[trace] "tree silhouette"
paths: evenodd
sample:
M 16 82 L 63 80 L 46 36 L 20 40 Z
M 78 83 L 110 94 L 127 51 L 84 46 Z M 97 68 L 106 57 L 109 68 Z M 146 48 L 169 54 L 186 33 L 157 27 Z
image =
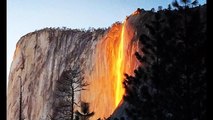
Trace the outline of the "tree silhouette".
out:
M 72 68 L 74 69 L 70 69 L 63 72 L 61 76 L 60 80 L 57 81 L 57 89 L 56 94 L 55 94 L 58 99 L 56 105 L 55 112 L 57 113 L 54 113 L 54 119 L 58 119 L 60 118 L 73 120 L 74 118 L 74 107 L 75 105 L 78 106 L 78 103 L 75 102 L 75 97 L 76 93 L 80 92 L 82 90 L 87 90 L 84 88 L 88 85 L 89 85 L 86 81 L 85 83 L 83 76 L 82 78 L 81 70 L 78 69 L 80 68 Z
M 158 11 L 160 11 L 164 8 L 162 6 L 158 6 Z
M 155 12 L 155 9 L 153 8 L 151 8 L 151 12 Z
M 19 111 L 19 120 L 23 120 L 22 111 L 23 113 L 22 106 L 22 81 L 21 76 L 18 76 L 20 81 L 20 89 L 19 94 L 20 92 L 19 99 L 19 104 L 20 102 Z
M 171 8 L 171 4 L 168 5 L 168 10 L 169 10 L 173 9 Z
M 205 35 L 206 29 L 206 25 L 205 20 L 200 20 L 200 9 L 188 11 L 187 15 L 190 19 L 184 20 L 185 14 L 181 11 L 177 12 L 173 15 L 171 14 L 165 18 L 162 12 L 156 12 L 154 21 L 153 21 L 146 25 L 147 30 L 149 31 L 150 35 L 144 33 L 140 37 L 142 55 L 136 52 L 136 56 L 143 66 L 139 66 L 134 72 L 134 76 L 130 76 L 125 73 L 126 78 L 124 81 L 125 93 L 124 100 L 128 102 L 129 106 L 126 110 L 127 115 L 133 120 L 191 120 L 195 119 L 200 120 L 206 119 L 206 108 L 205 104 L 206 100 L 206 69 L 205 60 L 206 58 L 205 53 L 206 39 Z
M 173 7 L 174 7 L 180 10 L 184 9 L 188 9 L 190 5 L 193 7 L 197 6 L 199 4 L 198 0 L 193 0 L 193 2 L 190 0 L 180 0 L 180 3 L 176 0 L 174 0 L 172 3 Z M 181 3 L 185 5 L 181 6 L 180 4 Z

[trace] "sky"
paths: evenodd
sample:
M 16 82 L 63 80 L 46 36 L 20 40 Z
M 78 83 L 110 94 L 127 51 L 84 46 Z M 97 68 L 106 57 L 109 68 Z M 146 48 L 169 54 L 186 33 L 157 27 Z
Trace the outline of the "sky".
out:
M 149 10 L 154 7 L 157 11 L 158 6 L 162 6 L 163 8 L 167 8 L 168 4 L 172 3 L 172 0 L 7 0 L 7 81 L 8 81 L 10 66 L 12 62 L 13 55 L 16 47 L 16 44 L 21 37 L 27 33 L 47 27 L 61 27 L 74 28 L 72 29 L 79 28 L 83 28 L 87 29 L 90 27 L 99 28 L 107 27 L 111 26 L 114 22 L 118 21 L 122 22 L 125 18 L 127 16 L 134 12 L 138 8 L 142 8 L 146 10 Z M 206 0 L 199 0 L 200 5 L 206 3 Z

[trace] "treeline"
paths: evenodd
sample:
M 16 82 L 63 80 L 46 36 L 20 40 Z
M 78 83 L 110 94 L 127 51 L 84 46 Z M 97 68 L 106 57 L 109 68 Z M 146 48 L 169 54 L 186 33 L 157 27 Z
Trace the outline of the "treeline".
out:
M 169 5 L 167 10 L 162 11 L 162 7 L 155 13 L 154 20 L 147 24 L 145 26 L 149 34 L 141 34 L 139 39 L 141 46 L 141 55 L 138 50 L 135 54 L 136 58 L 142 63 L 135 71 L 133 76 L 125 74 L 125 79 L 123 83 L 125 90 L 124 101 L 128 103 L 129 107 L 125 109 L 128 118 L 123 117 L 117 118 L 102 118 L 105 120 L 206 120 L 207 84 L 207 80 L 206 75 L 207 71 L 206 64 L 206 48 L 207 44 L 206 29 L 206 16 L 201 17 L 202 9 L 207 9 L 200 6 L 192 9 L 188 6 L 196 6 L 198 2 L 186 0 L 182 0 L 183 6 L 182 6 L 175 0 L 172 4 L 173 8 L 177 9 L 177 12 L 171 11 L 171 5 Z M 90 120 L 88 119 L 96 113 L 89 111 L 89 103 L 82 101 L 76 102 L 75 97 L 80 91 L 85 90 L 88 85 L 84 80 L 82 73 L 79 66 L 65 71 L 61 75 L 61 79 L 57 81 L 57 86 L 55 105 L 53 116 L 48 116 L 52 120 L 66 119 L 69 120 Z M 22 107 L 21 91 L 20 93 L 20 120 L 23 119 L 21 106 Z M 74 110 L 74 106 L 80 107 L 81 111 Z M 20 81 L 20 91 L 22 90 L 22 84 Z M 86 31 L 82 30 L 76 29 L 76 31 Z M 92 28 L 88 31 L 95 31 Z M 120 24 L 118 21 L 114 24 Z M 67 30 L 67 28 L 62 28 L 63 30 Z M 54 29 L 52 28 L 43 28 L 46 29 Z M 98 120 L 102 120 L 100 117 Z
M 103 33 L 108 30 L 109 30 L 110 27 L 106 28 L 98 28 L 90 27 L 87 29 L 83 28 L 79 29 L 75 29 L 64 27 L 45 27 L 45 28 L 38 30 L 36 30 L 25 35 L 21 37 L 21 39 L 25 37 L 29 36 L 33 34 L 37 34 L 37 33 L 39 34 L 40 32 L 47 31 L 53 32 L 56 31 L 60 31 L 68 33 L 75 33 L 79 32 L 88 33 L 96 32 L 99 33 Z
M 163 12 L 160 10 L 155 13 L 155 19 L 148 24 L 145 25 L 149 35 L 144 33 L 140 36 L 139 40 L 142 46 L 141 50 L 142 54 L 136 51 L 135 55 L 142 65 L 139 66 L 134 72 L 133 76 L 125 74 L 126 77 L 123 83 L 125 90 L 124 100 L 129 104 L 129 107 L 125 109 L 127 116 L 126 120 L 206 120 L 206 116 L 207 110 L 206 111 L 207 93 L 207 80 L 206 75 L 207 71 L 206 66 L 206 39 L 207 41 L 206 32 L 206 19 L 201 17 L 201 13 L 206 14 L 201 11 L 201 6 L 191 9 L 189 5 L 195 5 L 195 1 L 191 2 L 188 0 L 182 0 L 183 6 L 181 6 L 176 0 L 171 4 L 179 11 L 175 12 L 170 10 L 166 10 Z M 115 118 L 112 120 L 124 120 L 124 117 L 120 118 Z

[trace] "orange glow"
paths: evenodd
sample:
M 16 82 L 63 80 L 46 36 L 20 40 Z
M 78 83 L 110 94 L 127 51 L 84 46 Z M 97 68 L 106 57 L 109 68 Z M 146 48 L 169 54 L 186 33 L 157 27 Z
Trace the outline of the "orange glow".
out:
M 20 53 L 20 49 L 18 45 L 16 45 L 16 48 L 14 53 L 13 60 L 17 57 L 16 56 Z
M 124 67 L 123 63 L 124 59 L 124 37 L 125 25 L 125 21 L 122 26 L 120 41 L 118 49 L 118 53 L 117 58 L 115 61 L 116 61 L 116 69 L 115 67 L 116 75 L 116 93 L 115 106 L 117 106 L 121 100 L 124 93 L 124 89 L 122 85 L 124 71 Z
M 142 11 L 142 10 L 138 8 L 136 11 L 131 14 L 132 15 L 137 15 L 141 13 Z
M 90 120 L 96 120 L 99 118 L 109 117 L 118 105 L 121 100 L 124 93 L 124 89 L 122 83 L 124 77 L 124 73 L 132 74 L 133 70 L 137 67 L 137 61 L 134 54 L 137 49 L 137 42 L 132 42 L 135 33 L 127 21 L 122 24 L 114 24 L 111 28 L 97 44 L 95 50 L 93 54 L 92 63 L 94 63 L 93 67 L 89 68 L 88 67 L 89 71 L 85 71 L 85 78 L 90 84 L 85 91 L 82 91 L 81 96 L 81 101 L 85 101 L 90 103 L 90 110 L 95 112 L 95 115 Z

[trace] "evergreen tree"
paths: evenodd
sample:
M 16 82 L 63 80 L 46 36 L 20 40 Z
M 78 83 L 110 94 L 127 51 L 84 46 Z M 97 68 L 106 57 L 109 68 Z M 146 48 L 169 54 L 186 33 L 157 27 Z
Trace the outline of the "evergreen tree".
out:
M 82 77 L 81 70 L 80 71 L 78 67 L 72 69 L 66 70 L 62 73 L 61 77 L 57 82 L 57 89 L 56 94 L 55 94 L 57 99 L 55 105 L 56 106 L 54 111 L 57 113 L 52 114 L 55 116 L 52 118 L 57 119 L 61 118 L 64 119 L 73 120 L 74 118 L 74 106 L 78 106 L 78 103 L 75 102 L 75 95 L 82 90 L 86 90 L 85 88 L 88 84 L 85 80 L 84 82 L 84 77 Z
M 174 7 L 180 10 L 184 9 L 188 9 L 190 5 L 191 6 L 194 7 L 198 5 L 199 4 L 198 0 L 192 0 L 194 1 L 188 0 L 180 0 L 180 4 L 177 0 L 174 0 L 172 3 L 173 7 Z M 185 5 L 182 6 L 180 5 L 181 3 Z
M 151 12 L 155 12 L 155 9 L 153 8 L 152 7 Z
M 171 4 L 168 5 L 168 10 L 170 10 L 171 12 L 172 7 L 171 9 Z
M 130 76 L 125 73 L 126 78 L 124 82 L 125 92 L 124 100 L 128 102 L 130 106 L 126 110 L 129 117 L 133 120 L 195 120 L 193 119 L 201 120 L 206 119 L 206 108 L 205 104 L 206 100 L 206 85 L 205 46 L 206 36 L 205 38 L 206 25 L 205 21 L 200 21 L 199 9 L 191 11 L 187 16 L 191 19 L 181 19 L 186 16 L 180 11 L 174 15 L 168 16 L 166 20 L 161 15 L 164 13 L 157 12 L 155 15 L 155 20 L 149 24 L 146 25 L 148 32 L 149 30 L 150 35 L 145 34 L 141 34 L 140 41 L 142 44 L 142 52 L 141 56 L 137 51 L 136 54 L 137 59 L 144 65 L 138 67 L 134 72 L 134 76 Z
M 164 8 L 162 6 L 158 6 L 158 11 L 160 11 Z

